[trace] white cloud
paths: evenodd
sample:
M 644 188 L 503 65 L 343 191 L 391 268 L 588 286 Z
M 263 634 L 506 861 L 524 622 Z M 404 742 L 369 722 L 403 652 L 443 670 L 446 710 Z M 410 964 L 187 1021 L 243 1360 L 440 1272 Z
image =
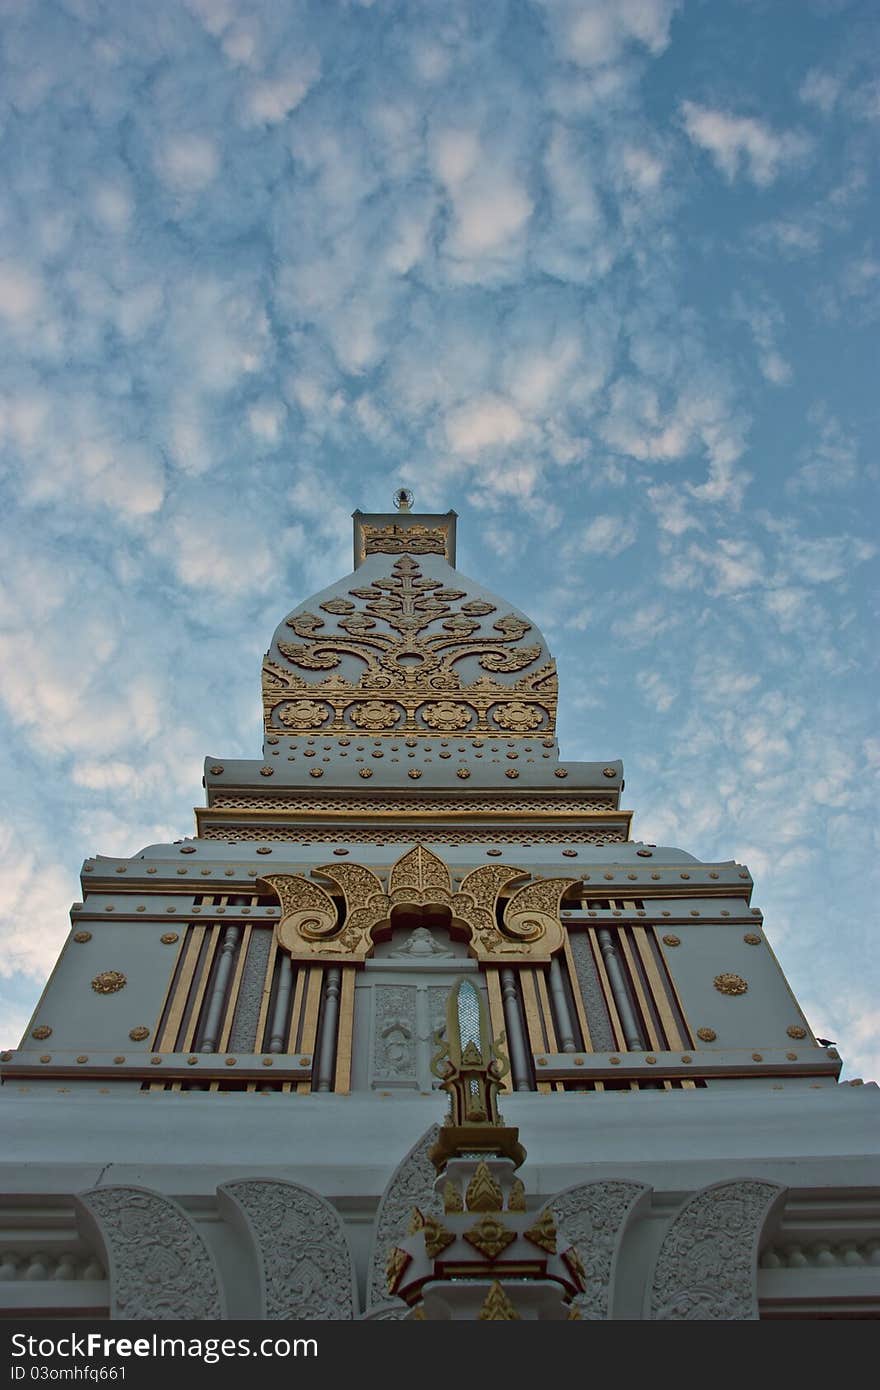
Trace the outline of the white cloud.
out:
M 543 0 L 548 18 L 556 37 L 561 56 L 586 69 L 600 68 L 618 61 L 629 43 L 638 42 L 655 55 L 663 51 L 669 42 L 669 30 L 671 19 L 678 5 L 678 0 Z
M 808 72 L 801 85 L 798 94 L 803 103 L 815 106 L 826 115 L 832 111 L 840 96 L 841 86 L 839 78 L 829 72 L 814 68 Z
M 462 405 L 449 413 L 446 418 L 445 429 L 449 444 L 454 452 L 466 456 L 473 456 L 485 450 L 518 443 L 526 434 L 527 426 L 523 417 L 507 399 L 496 395 L 485 395 Z
M 155 164 L 158 175 L 173 192 L 182 194 L 203 192 L 219 174 L 220 156 L 215 142 L 204 136 L 196 134 L 180 134 L 167 137 L 156 153 Z
M 0 262 L 0 317 L 15 325 L 27 325 L 42 308 L 43 292 L 40 278 L 25 266 L 8 261 Z
M 795 131 L 776 132 L 768 125 L 753 117 L 736 116 L 727 112 L 702 106 L 692 101 L 683 101 L 681 111 L 685 130 L 691 141 L 708 152 L 719 169 L 731 183 L 741 171 L 758 187 L 766 187 L 790 167 L 800 167 L 811 150 L 810 140 L 803 134 Z
M 273 125 L 285 120 L 301 103 L 317 80 L 320 72 L 320 64 L 316 55 L 305 55 L 296 69 L 270 79 L 265 79 L 254 83 L 248 92 L 244 109 L 243 122 L 244 126 Z
M 606 514 L 593 517 L 583 529 L 578 528 L 577 546 L 583 552 L 592 555 L 614 557 L 630 546 L 635 540 L 638 528 L 634 518 L 610 514 Z

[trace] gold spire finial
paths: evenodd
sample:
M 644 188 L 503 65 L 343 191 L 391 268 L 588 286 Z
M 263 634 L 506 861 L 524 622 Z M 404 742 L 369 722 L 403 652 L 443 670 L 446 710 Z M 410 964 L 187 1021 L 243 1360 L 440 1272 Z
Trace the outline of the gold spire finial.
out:
M 464 1150 L 508 1155 L 518 1167 L 526 1154 L 517 1141 L 517 1131 L 504 1125 L 497 1106 L 497 1095 L 501 1079 L 509 1069 L 509 1062 L 500 1049 L 505 1041 L 503 1033 L 496 1042 L 492 1039 L 486 1007 L 481 994 L 470 979 L 460 978 L 448 995 L 445 1029 L 434 1034 L 438 1049 L 431 1061 L 431 1069 L 450 1098 L 450 1112 L 436 1144 L 430 1154 L 439 1171 L 454 1153 Z

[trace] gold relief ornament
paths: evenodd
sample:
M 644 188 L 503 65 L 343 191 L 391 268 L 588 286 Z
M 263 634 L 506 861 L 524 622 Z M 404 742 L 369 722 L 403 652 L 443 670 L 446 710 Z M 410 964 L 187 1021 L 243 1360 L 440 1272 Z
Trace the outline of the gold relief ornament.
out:
M 434 1259 L 445 1249 L 455 1242 L 456 1236 L 441 1223 L 436 1216 L 430 1215 L 424 1219 L 422 1229 L 426 1252 L 430 1259 Z
M 521 1320 L 514 1307 L 500 1283 L 496 1280 L 491 1285 L 486 1298 L 480 1310 L 478 1320 Z
M 495 1212 L 485 1212 L 475 1225 L 462 1233 L 465 1240 L 492 1261 L 516 1239 L 516 1233 L 508 1228 Z
M 491 710 L 491 717 L 494 723 L 505 730 L 518 733 L 534 730 L 543 723 L 544 713 L 541 707 L 519 701 L 514 701 Z
M 445 557 L 447 553 L 448 527 L 431 528 L 417 522 L 407 527 L 393 523 L 386 526 L 376 526 L 364 523 L 360 526 L 364 556 L 378 553 L 395 555 L 438 554 Z
M 484 864 L 466 874 L 455 892 L 447 863 L 422 844 L 403 854 L 390 869 L 387 893 L 380 878 L 370 868 L 354 863 L 321 865 L 312 872 L 329 881 L 342 901 L 341 913 L 331 894 L 313 880 L 299 875 L 269 874 L 260 879 L 277 893 L 281 906 L 281 918 L 276 927 L 279 944 L 297 961 L 332 956 L 360 962 L 372 954 L 376 930 L 389 926 L 394 908 L 441 908 L 449 911 L 452 926 L 468 935 L 471 956 L 497 964 L 509 959 L 545 964 L 564 942 L 559 910 L 561 895 L 579 879 L 545 879 L 522 887 L 507 902 L 499 928 L 497 910 L 499 895 L 508 885 L 528 877 L 527 871 L 505 864 Z
M 447 1180 L 443 1189 L 443 1196 L 444 1210 L 447 1214 L 454 1213 L 459 1213 L 464 1211 L 464 1203 L 460 1192 L 451 1180 Z
M 43 1040 L 51 1036 L 53 1029 L 47 1025 L 42 1025 L 32 1030 L 31 1036 L 37 1040 Z
M 276 717 L 285 727 L 301 730 L 318 728 L 327 721 L 330 714 L 329 708 L 325 705 L 312 700 L 299 700 L 280 706 L 276 711 Z
M 732 972 L 725 972 L 715 977 L 713 982 L 714 986 L 720 993 L 730 996 L 738 996 L 747 992 L 748 984 L 742 977 Z
M 511 1185 L 508 1197 L 508 1211 L 525 1212 L 526 1208 L 526 1198 L 524 1184 L 520 1178 L 516 1178 Z
M 797 1040 L 802 1040 L 807 1037 L 807 1033 L 806 1029 L 798 1025 L 791 1025 L 786 1030 L 788 1036 Z
M 712 1029 L 708 1027 L 704 1027 L 697 1030 L 697 1036 L 701 1041 L 710 1042 L 717 1040 L 717 1033 Z
M 136 1041 L 142 1041 L 147 1039 L 150 1035 L 150 1030 L 144 1026 L 138 1026 L 133 1028 L 129 1032 L 129 1039 Z
M 468 726 L 476 716 L 476 710 L 466 705 L 449 700 L 421 705 L 420 714 L 423 722 L 433 729 L 444 731 L 453 731 L 462 730 Z
M 503 1196 L 502 1189 L 493 1177 L 486 1163 L 482 1161 L 477 1164 L 473 1177 L 468 1184 L 465 1194 L 465 1202 L 468 1211 L 477 1212 L 502 1211 L 503 1206 Z
M 552 1211 L 546 1207 L 535 1223 L 523 1233 L 526 1239 L 551 1254 L 555 1254 L 557 1250 L 557 1232 L 555 1220 Z
M 416 561 L 404 554 L 394 565 L 392 574 L 349 592 L 362 606 L 358 608 L 347 599 L 332 599 L 321 605 L 323 611 L 336 617 L 338 631 L 324 632 L 325 618 L 309 612 L 295 614 L 286 622 L 303 642 L 277 641 L 278 660 L 267 656 L 263 670 L 264 712 L 267 736 L 283 710 L 320 701 L 333 711 L 334 721 L 324 732 L 343 733 L 347 709 L 355 702 L 391 703 L 399 715 L 390 725 L 357 725 L 380 731 L 417 732 L 438 718 L 437 729 L 475 734 L 502 728 L 518 734 L 543 724 L 549 732 L 554 728 L 557 693 L 556 666 L 551 660 L 534 669 L 544 650 L 540 644 L 519 645 L 531 625 L 513 612 L 494 620 L 492 635 L 481 635 L 478 617 L 493 606 L 470 600 L 456 613 L 451 606 L 468 596 L 423 575 Z M 345 657 L 356 659 L 357 671 L 349 678 L 338 673 L 310 683 L 289 668 L 310 672 L 338 672 Z M 457 663 L 471 656 L 488 675 L 464 683 Z M 494 675 L 530 670 L 510 684 L 501 684 Z M 458 708 L 457 721 L 467 712 L 469 723 L 453 722 L 447 704 Z
M 353 705 L 348 709 L 348 717 L 353 724 L 360 728 L 373 731 L 387 730 L 397 724 L 403 712 L 399 706 L 382 701 L 375 700 Z
M 127 984 L 126 977 L 121 971 L 107 970 L 99 973 L 91 982 L 91 989 L 100 994 L 111 994 L 119 991 Z
M 388 1292 L 393 1295 L 404 1271 L 411 1261 L 412 1257 L 409 1253 L 399 1247 L 393 1247 L 389 1253 L 386 1265 L 386 1277 Z

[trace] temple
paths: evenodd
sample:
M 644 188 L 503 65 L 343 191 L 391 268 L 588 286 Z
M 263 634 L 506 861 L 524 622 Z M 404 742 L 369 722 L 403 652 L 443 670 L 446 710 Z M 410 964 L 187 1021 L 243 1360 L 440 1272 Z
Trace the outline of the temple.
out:
M 194 836 L 84 863 L 69 936 L 18 1050 L 2 1054 L 0 1177 L 0 1306 L 6 1316 L 166 1319 L 735 1319 L 876 1316 L 880 1310 L 880 1200 L 876 1086 L 840 1081 L 840 1055 L 815 1038 L 770 947 L 747 867 L 632 839 L 621 761 L 566 762 L 556 742 L 557 672 L 548 644 L 529 617 L 456 570 L 456 513 L 416 514 L 405 492 L 389 514 L 354 513 L 354 571 L 282 618 L 262 665 L 263 745 L 260 759 L 206 758 Z

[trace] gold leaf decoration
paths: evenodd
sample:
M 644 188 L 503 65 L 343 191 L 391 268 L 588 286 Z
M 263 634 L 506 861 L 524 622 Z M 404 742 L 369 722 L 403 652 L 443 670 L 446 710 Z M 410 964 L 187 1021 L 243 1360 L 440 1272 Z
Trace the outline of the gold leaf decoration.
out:
M 555 1254 L 557 1249 L 557 1238 L 556 1225 L 552 1211 L 546 1207 L 537 1220 L 524 1234 L 525 1238 L 549 1253 Z
M 389 1294 L 394 1294 L 404 1271 L 411 1261 L 412 1257 L 409 1253 L 398 1247 L 393 1247 L 389 1253 L 386 1265 L 386 1281 Z
M 469 599 L 456 611 L 454 606 L 468 595 L 425 576 L 409 553 L 394 562 L 392 573 L 323 603 L 322 611 L 337 618 L 337 631 L 328 630 L 324 619 L 308 612 L 295 613 L 286 622 L 302 642 L 277 641 L 263 668 L 264 714 L 267 734 L 274 729 L 320 727 L 316 724 L 284 723 L 291 696 L 317 696 L 325 701 L 323 730 L 339 737 L 354 718 L 355 726 L 381 733 L 416 733 L 428 727 L 469 737 L 503 730 L 518 736 L 539 728 L 553 732 L 558 684 L 553 661 L 537 666 L 545 649 L 539 644 L 519 645 L 531 626 L 521 615 L 506 613 L 494 623 L 491 635 L 481 633 L 479 619 L 495 609 L 492 604 Z M 389 723 L 357 711 L 373 702 L 392 705 L 396 717 Z M 459 662 L 472 656 L 487 674 L 467 683 L 461 676 Z M 307 682 L 289 667 L 311 673 L 336 672 L 319 681 Z M 506 685 L 494 676 L 521 672 L 526 673 Z M 343 658 L 355 659 L 346 678 L 339 671 Z
M 526 1197 L 524 1185 L 521 1179 L 515 1178 L 511 1186 L 508 1197 L 508 1210 L 512 1211 L 523 1212 L 526 1210 Z
M 91 982 L 92 989 L 99 994 L 109 994 L 117 992 L 127 984 L 126 976 L 121 972 L 113 970 L 106 970 L 99 973 Z
M 514 1307 L 500 1283 L 496 1280 L 491 1285 L 486 1298 L 481 1308 L 478 1320 L 521 1320 Z
M 444 1212 L 448 1213 L 458 1213 L 464 1211 L 464 1204 L 459 1190 L 451 1180 L 447 1180 L 443 1189 Z
M 739 996 L 748 991 L 748 984 L 743 978 L 732 972 L 725 972 L 715 977 L 713 981 L 714 986 L 720 993 L 730 996 Z
M 447 1229 L 434 1215 L 429 1215 L 424 1219 L 423 1232 L 426 1252 L 429 1258 L 434 1259 L 456 1240 L 455 1234 Z
M 516 1239 L 516 1233 L 508 1229 L 495 1212 L 487 1212 L 482 1215 L 477 1223 L 463 1234 L 466 1241 L 492 1261 Z
M 465 1195 L 466 1206 L 469 1211 L 479 1212 L 500 1211 L 503 1206 L 503 1195 L 502 1190 L 485 1162 L 481 1161 L 477 1165 L 473 1176 L 468 1184 Z M 469 1060 L 463 1056 L 463 1062 L 467 1065 Z M 480 1061 L 479 1054 L 477 1054 L 476 1063 Z

